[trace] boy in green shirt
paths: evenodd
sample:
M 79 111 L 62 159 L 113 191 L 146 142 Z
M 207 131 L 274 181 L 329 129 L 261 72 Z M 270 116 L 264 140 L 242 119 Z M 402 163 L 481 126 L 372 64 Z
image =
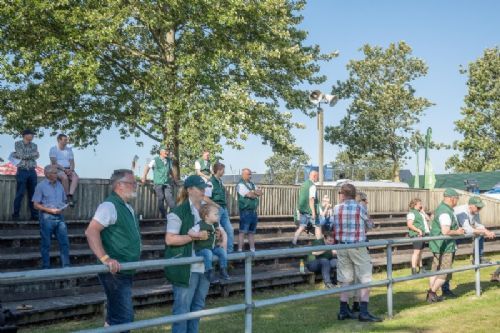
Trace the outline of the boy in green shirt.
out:
M 214 253 L 219 259 L 220 271 L 221 277 L 225 280 L 229 280 L 230 278 L 227 272 L 227 253 L 224 244 L 226 244 L 227 240 L 226 234 L 219 224 L 220 217 L 219 214 L 219 207 L 213 204 L 206 204 L 199 209 L 201 221 L 189 230 L 188 235 L 194 238 L 198 238 L 203 231 L 207 231 L 208 235 L 208 239 L 204 240 L 196 240 L 194 243 L 194 249 L 197 256 L 201 256 L 204 258 L 205 274 L 211 284 L 217 283 L 219 282 L 214 273 L 212 262 Z

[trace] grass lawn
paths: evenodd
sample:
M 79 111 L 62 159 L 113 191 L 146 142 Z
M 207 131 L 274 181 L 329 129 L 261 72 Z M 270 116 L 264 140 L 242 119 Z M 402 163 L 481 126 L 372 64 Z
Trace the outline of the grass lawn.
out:
M 253 333 L 319 333 L 352 332 L 493 332 L 500 329 L 500 285 L 489 282 L 489 276 L 496 268 L 481 269 L 483 295 L 479 299 L 475 296 L 473 271 L 457 273 L 453 276 L 452 289 L 461 297 L 430 305 L 425 302 L 428 279 L 399 283 L 394 286 L 394 318 L 375 324 L 360 323 L 356 320 L 337 321 L 336 317 L 339 305 L 338 295 L 329 296 L 259 309 L 254 312 Z M 236 313 L 222 316 L 203 318 L 200 324 L 200 333 L 232 333 L 244 331 L 244 313 Z M 103 318 L 92 318 L 75 321 L 70 321 L 43 327 L 28 327 L 19 332 L 65 332 L 98 327 L 103 323 Z M 324 288 L 321 283 L 314 286 L 309 285 L 254 292 L 254 298 L 259 299 L 276 297 Z M 373 289 L 369 308 L 374 314 L 385 317 L 387 313 L 385 287 Z M 160 305 L 155 308 L 140 309 L 136 311 L 136 320 L 164 316 L 171 313 L 170 306 Z M 207 299 L 207 308 L 239 303 L 243 303 L 243 294 L 237 294 L 225 299 Z M 136 332 L 170 332 L 169 325 L 141 330 Z M 394 271 L 394 276 L 403 276 L 409 274 L 409 269 Z M 374 279 L 383 279 L 386 272 L 375 274 Z M 455 263 L 455 267 L 468 263 L 463 260 Z M 496 260 L 500 259 L 497 255 Z

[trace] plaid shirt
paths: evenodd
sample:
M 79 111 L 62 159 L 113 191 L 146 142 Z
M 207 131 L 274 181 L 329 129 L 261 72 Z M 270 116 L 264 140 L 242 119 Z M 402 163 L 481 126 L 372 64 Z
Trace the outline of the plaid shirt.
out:
M 24 144 L 23 140 L 15 142 L 15 157 L 20 160 L 21 160 L 17 166 L 18 168 L 23 169 L 36 169 L 36 160 L 40 157 L 37 149 L 37 145 L 32 142 L 28 143 L 29 144 Z
M 365 206 L 352 199 L 350 200 L 346 200 L 342 203 L 335 206 L 333 210 L 333 231 L 332 233 L 336 242 L 341 243 L 357 243 L 366 241 L 366 235 L 367 229 L 371 227 L 372 222 L 369 217 Z

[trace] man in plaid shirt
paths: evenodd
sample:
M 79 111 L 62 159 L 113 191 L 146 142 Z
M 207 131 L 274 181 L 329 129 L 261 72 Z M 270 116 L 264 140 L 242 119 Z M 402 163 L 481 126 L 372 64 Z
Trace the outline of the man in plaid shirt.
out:
M 337 243 L 344 244 L 352 244 L 366 242 L 366 233 L 371 223 L 367 211 L 366 206 L 359 203 L 355 200 L 356 194 L 356 188 L 351 184 L 345 184 L 341 186 L 339 193 L 339 204 L 334 207 L 333 218 L 333 234 Z M 366 247 L 345 249 L 337 251 L 338 263 L 337 267 L 338 281 L 344 286 L 352 284 L 355 278 L 361 283 L 369 283 L 372 279 L 372 266 L 370 256 Z M 379 322 L 383 320 L 373 315 L 368 312 L 368 307 L 370 288 L 365 288 L 360 290 L 360 296 L 361 302 L 360 306 L 359 321 L 368 322 Z M 350 292 L 344 292 L 340 294 L 340 310 L 338 314 L 338 320 L 352 319 L 357 318 L 351 311 L 348 306 Z

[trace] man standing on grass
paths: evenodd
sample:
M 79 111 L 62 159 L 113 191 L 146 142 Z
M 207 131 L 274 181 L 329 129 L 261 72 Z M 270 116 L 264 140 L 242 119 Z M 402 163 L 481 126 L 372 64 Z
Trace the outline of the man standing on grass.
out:
M 453 209 L 457 204 L 460 195 L 454 189 L 448 188 L 444 192 L 444 199 L 435 211 L 431 229 L 430 236 L 441 236 L 446 235 L 448 236 L 463 235 L 465 230 L 459 226 Z M 432 271 L 438 271 L 452 268 L 453 255 L 456 250 L 456 241 L 452 239 L 446 240 L 433 240 L 429 242 L 429 248 L 433 254 Z M 445 274 L 430 277 L 430 288 L 427 294 L 427 302 L 432 303 L 444 300 L 441 296 L 437 296 L 436 292 L 440 289 L 445 282 L 448 275 Z
M 369 218 L 366 207 L 355 200 L 356 196 L 356 189 L 354 185 L 350 184 L 345 184 L 341 186 L 339 193 L 339 199 L 340 203 L 334 207 L 333 218 L 333 231 L 336 243 L 343 244 L 353 244 L 366 242 L 367 225 L 369 224 Z M 367 247 L 356 247 L 337 251 L 337 270 L 338 280 L 342 286 L 350 285 L 356 280 L 364 284 L 372 282 L 372 265 L 370 256 Z M 379 322 L 383 320 L 373 315 L 368 312 L 368 308 L 370 288 L 364 288 L 359 291 L 360 297 L 360 312 L 357 320 L 364 322 Z M 338 320 L 352 319 L 356 319 L 355 315 L 349 308 L 348 304 L 350 292 L 342 292 L 340 295 L 340 310 L 338 314 Z
M 128 323 L 134 321 L 134 314 L 132 298 L 133 270 L 122 271 L 120 264 L 139 260 L 141 252 L 141 236 L 137 218 L 129 201 L 137 196 L 137 184 L 132 170 L 120 169 L 113 172 L 110 181 L 112 192 L 98 207 L 85 232 L 89 246 L 98 259 L 109 268 L 109 273 L 99 273 L 98 278 L 104 289 L 107 298 L 105 326 Z

